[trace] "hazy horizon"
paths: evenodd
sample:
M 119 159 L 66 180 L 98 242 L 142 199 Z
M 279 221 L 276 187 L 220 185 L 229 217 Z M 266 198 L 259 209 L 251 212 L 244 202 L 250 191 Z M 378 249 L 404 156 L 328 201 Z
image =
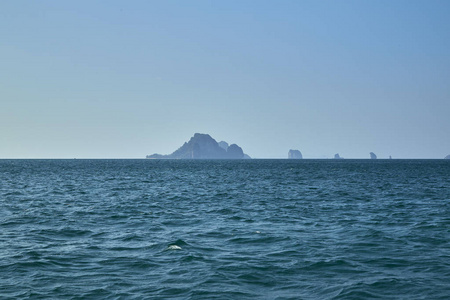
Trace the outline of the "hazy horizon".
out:
M 450 153 L 450 1 L 444 1 L 201 1 L 88 1 L 66 2 L 45 0 L 37 2 L 19 1 L 0 1 L 0 70 L 1 127 L 0 134 L 0 158 L 142 158 L 153 153 L 170 154 L 197 133 L 206 133 L 218 141 L 238 144 L 251 158 L 286 158 L 289 149 L 299 149 L 305 158 L 331 158 L 338 152 L 342 158 L 368 158 L 371 151 L 381 158 L 422 158 L 441 159 Z

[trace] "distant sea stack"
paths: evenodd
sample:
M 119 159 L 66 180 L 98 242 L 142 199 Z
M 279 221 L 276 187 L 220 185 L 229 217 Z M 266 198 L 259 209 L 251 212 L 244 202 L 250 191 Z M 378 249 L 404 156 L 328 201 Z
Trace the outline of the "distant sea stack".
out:
M 371 152 L 370 153 L 370 159 L 377 159 L 377 157 L 375 153 Z
M 342 159 L 344 158 L 340 157 L 339 153 L 337 153 L 334 155 L 334 159 Z
M 450 155 L 448 155 L 443 159 L 450 159 Z
M 303 159 L 302 153 L 298 150 L 291 150 L 293 149 L 289 150 L 288 155 L 288 159 Z
M 178 150 L 169 155 L 165 155 L 155 154 L 146 156 L 146 158 L 153 159 L 245 159 L 250 157 L 243 152 L 242 148 L 235 144 L 228 146 L 228 143 L 222 141 L 218 144 L 211 136 L 207 134 L 195 133 L 193 137 L 189 141 L 184 143 Z

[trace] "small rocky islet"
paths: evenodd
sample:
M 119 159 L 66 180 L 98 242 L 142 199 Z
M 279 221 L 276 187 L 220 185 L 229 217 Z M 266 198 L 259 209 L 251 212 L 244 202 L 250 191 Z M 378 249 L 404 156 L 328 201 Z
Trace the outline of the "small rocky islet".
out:
M 288 159 L 303 159 L 302 153 L 298 150 L 295 150 L 291 149 L 290 151 L 289 149 L 288 155 Z

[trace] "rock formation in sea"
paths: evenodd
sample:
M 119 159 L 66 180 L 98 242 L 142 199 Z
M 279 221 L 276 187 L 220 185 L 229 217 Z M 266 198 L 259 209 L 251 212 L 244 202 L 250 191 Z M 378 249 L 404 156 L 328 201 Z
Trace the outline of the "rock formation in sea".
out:
M 450 159 L 450 155 L 448 155 L 443 159 Z
M 298 150 L 291 150 L 293 149 L 289 150 L 288 155 L 288 159 L 302 159 L 303 157 L 302 158 L 302 153 Z
M 344 158 L 340 157 L 339 153 L 337 153 L 334 155 L 334 159 L 342 159 Z
M 389 159 L 392 159 L 392 156 L 390 154 Z
M 195 133 L 193 137 L 189 141 L 184 143 L 181 147 L 171 154 L 165 155 L 155 154 L 146 156 L 146 158 L 155 159 L 241 159 L 250 158 L 248 155 L 244 154 L 242 148 L 235 144 L 228 146 L 228 143 L 224 142 L 217 143 L 210 135 L 206 134 Z
M 371 152 L 370 153 L 370 159 L 377 159 L 377 155 L 375 153 Z

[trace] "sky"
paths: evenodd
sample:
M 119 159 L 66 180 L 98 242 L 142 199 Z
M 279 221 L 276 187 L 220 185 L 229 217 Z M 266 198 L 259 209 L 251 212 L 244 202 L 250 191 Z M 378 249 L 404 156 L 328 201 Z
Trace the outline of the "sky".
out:
M 0 158 L 142 158 L 152 153 L 170 154 L 197 132 L 209 134 L 218 141 L 238 144 L 253 158 L 286 158 L 289 149 L 299 149 L 305 158 L 332 158 L 336 152 L 345 158 L 369 158 L 370 151 L 382 158 L 444 158 L 450 151 L 450 1 L 379 0 L 375 1 L 267 1 L 263 0 L 191 1 L 47 1 L 4 0 L 0 5 Z

